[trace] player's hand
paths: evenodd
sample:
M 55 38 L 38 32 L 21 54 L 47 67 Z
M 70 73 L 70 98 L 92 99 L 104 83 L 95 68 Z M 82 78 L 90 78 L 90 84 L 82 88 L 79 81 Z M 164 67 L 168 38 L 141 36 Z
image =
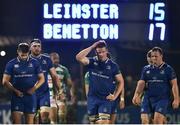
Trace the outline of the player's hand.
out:
M 56 98 L 57 96 L 57 100 L 59 100 L 63 101 L 67 98 L 66 97 L 63 91 L 60 91 L 58 92 Z
M 100 43 L 107 43 L 103 40 L 100 40 L 96 42 L 91 46 L 93 49 L 97 47 L 96 46 Z
M 124 109 L 125 107 L 125 101 L 123 100 L 122 99 L 119 103 L 119 107 L 120 109 Z
M 172 104 L 173 109 L 177 109 L 179 106 L 179 99 L 174 99 L 174 100 Z
M 134 105 L 138 105 L 138 107 L 141 103 L 141 99 L 140 96 L 134 96 L 132 100 L 132 101 Z
M 15 91 L 15 92 L 18 97 L 23 97 L 24 96 L 22 92 L 18 90 Z
M 28 90 L 27 93 L 31 95 L 34 93 L 35 93 L 36 89 L 36 87 L 34 86 Z
M 114 95 L 110 93 L 107 97 L 106 95 L 106 99 L 111 100 L 109 101 L 114 101 L 116 99 Z

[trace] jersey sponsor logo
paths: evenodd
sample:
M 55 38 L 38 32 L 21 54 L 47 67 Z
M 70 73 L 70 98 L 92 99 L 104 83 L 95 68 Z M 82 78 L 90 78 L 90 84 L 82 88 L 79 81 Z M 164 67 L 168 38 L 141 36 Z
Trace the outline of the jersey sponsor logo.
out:
M 103 75 L 98 73 L 92 72 L 91 74 L 95 76 L 101 77 L 104 78 L 109 79 L 109 76 Z
M 150 73 L 149 69 L 147 72 L 146 70 L 146 74 L 150 74 Z
M 99 64 L 96 62 L 94 62 L 94 65 L 97 66 Z
M 162 70 L 161 69 L 160 74 L 164 75 L 162 74 L 165 74 L 165 72 L 166 71 Z
M 109 65 L 105 68 L 109 70 L 111 69 L 111 66 Z
M 46 60 L 44 60 L 43 59 L 42 64 L 47 64 Z
M 33 67 L 33 64 L 31 63 L 29 63 L 28 67 Z
M 15 68 L 19 68 L 19 64 L 15 64 L 14 67 Z

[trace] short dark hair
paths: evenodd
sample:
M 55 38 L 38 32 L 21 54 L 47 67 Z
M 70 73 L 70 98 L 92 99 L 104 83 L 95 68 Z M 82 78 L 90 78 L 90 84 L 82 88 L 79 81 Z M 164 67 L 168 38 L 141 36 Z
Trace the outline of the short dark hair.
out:
M 162 55 L 163 55 L 163 50 L 159 47 L 153 47 L 152 50 L 152 52 L 157 51 Z
M 107 45 L 105 41 L 104 42 L 100 42 L 95 48 L 96 49 L 97 48 L 101 48 L 106 47 L 107 49 Z
M 30 48 L 28 43 L 20 43 L 18 46 L 17 50 L 20 52 L 24 53 L 28 53 Z
M 151 56 L 151 54 L 152 50 L 150 50 L 148 51 L 146 56 L 150 58 Z
M 31 40 L 30 43 L 31 45 L 33 42 L 40 43 L 41 45 L 41 40 L 37 38 L 35 38 Z

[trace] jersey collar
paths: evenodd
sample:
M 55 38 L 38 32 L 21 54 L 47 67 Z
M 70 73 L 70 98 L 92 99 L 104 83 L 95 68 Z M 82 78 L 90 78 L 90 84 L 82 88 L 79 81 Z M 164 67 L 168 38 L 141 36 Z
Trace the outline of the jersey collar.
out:
M 23 61 L 18 57 L 17 56 L 17 61 L 19 62 Z M 24 61 L 29 61 L 29 57 L 30 59 L 29 55 L 28 58 Z
M 41 54 L 37 56 L 32 56 L 34 55 L 30 54 L 30 57 L 38 59 L 41 59 Z

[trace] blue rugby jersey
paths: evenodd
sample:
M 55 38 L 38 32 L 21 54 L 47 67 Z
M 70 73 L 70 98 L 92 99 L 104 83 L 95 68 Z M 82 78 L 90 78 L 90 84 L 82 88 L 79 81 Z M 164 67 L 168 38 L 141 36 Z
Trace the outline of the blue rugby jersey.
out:
M 107 95 L 109 95 L 111 93 L 113 94 L 114 90 L 115 92 L 116 84 L 115 77 L 116 75 L 121 73 L 117 64 L 111 60 L 109 59 L 103 62 L 99 61 L 98 61 L 97 57 L 92 57 L 94 58 L 89 58 L 90 63 L 87 66 L 89 73 L 89 91 L 88 96 L 96 96 L 100 98 L 105 99 Z
M 37 95 L 41 95 L 45 92 L 49 91 L 48 82 L 48 74 L 50 69 L 53 68 L 53 65 L 51 60 L 49 56 L 44 54 L 41 54 L 37 57 L 33 57 L 35 56 L 30 55 L 31 57 L 37 59 L 39 62 L 41 66 L 42 70 L 44 74 L 45 79 L 45 83 L 43 83 L 43 85 L 36 91 Z
M 42 71 L 40 65 L 38 61 L 30 57 L 26 60 L 20 60 L 18 57 L 13 59 L 7 63 L 5 69 L 4 74 L 7 74 L 11 76 L 11 82 L 14 87 L 23 92 L 27 92 L 26 91 L 34 86 L 38 79 L 38 74 L 42 73 Z
M 176 74 L 173 68 L 169 65 L 165 63 L 158 67 L 156 67 L 152 65 L 148 65 L 144 67 L 141 74 L 141 78 L 140 79 L 145 81 L 147 84 L 147 88 L 145 92 L 145 96 L 146 95 L 150 97 L 159 98 L 168 98 L 170 97 L 171 87 L 170 81 L 176 78 Z

